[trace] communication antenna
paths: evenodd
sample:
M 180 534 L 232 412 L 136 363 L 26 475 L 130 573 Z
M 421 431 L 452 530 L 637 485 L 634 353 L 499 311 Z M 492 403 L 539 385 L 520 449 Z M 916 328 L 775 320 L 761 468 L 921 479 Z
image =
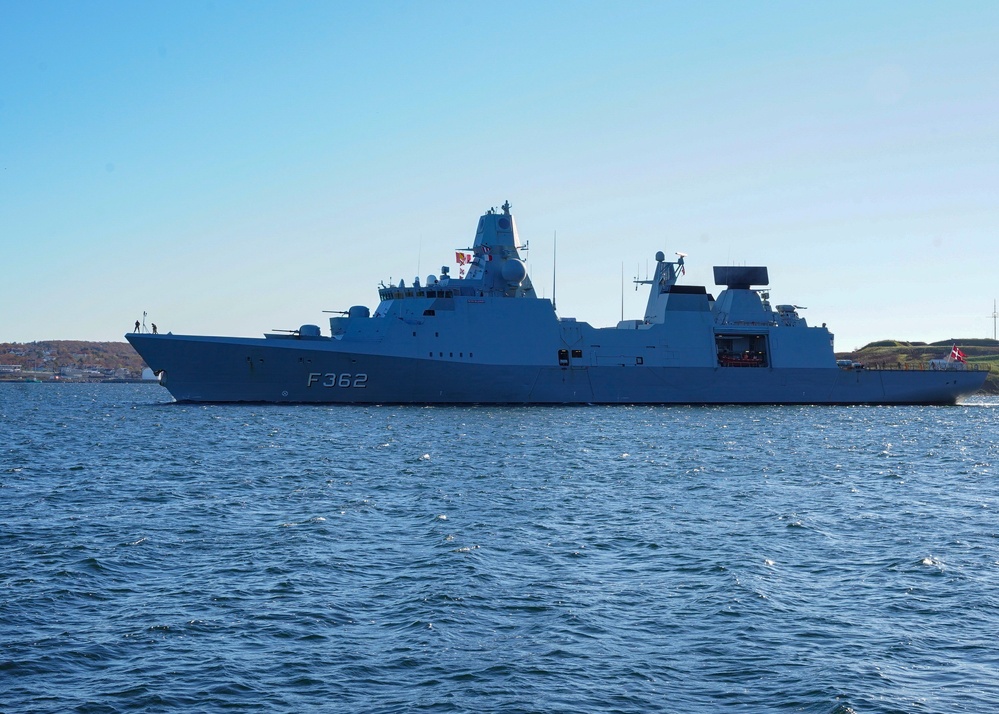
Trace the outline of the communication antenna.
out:
M 557 248 L 557 230 L 554 231 L 553 244 L 553 295 L 552 299 L 553 309 L 557 310 L 555 296 L 556 298 L 556 270 Z
M 623 322 L 624 318 L 624 264 L 622 260 L 621 267 L 621 316 L 620 318 Z

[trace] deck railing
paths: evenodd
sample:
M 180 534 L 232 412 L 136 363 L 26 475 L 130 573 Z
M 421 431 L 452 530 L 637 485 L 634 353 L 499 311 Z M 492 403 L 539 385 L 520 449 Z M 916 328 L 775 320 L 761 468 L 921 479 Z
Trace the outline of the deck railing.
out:
M 943 367 L 934 365 L 928 362 L 906 362 L 902 363 L 863 363 L 858 367 L 841 367 L 845 370 L 860 369 L 878 371 L 991 371 L 990 365 L 981 365 L 973 363 L 967 363 L 962 367 Z

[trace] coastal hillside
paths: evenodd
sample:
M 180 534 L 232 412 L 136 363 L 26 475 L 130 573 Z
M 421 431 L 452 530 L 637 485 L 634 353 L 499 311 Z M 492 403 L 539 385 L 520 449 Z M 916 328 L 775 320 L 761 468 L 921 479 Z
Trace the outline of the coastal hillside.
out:
M 19 380 L 28 379 L 80 381 L 97 381 L 131 379 L 138 379 L 146 365 L 141 358 L 127 342 L 99 342 L 64 340 L 26 343 L 0 343 L 0 380 Z

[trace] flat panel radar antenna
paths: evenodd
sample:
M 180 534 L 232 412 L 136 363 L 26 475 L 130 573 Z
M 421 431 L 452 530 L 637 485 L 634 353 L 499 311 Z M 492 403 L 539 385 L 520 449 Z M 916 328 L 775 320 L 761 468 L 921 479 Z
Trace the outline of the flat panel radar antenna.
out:
M 767 268 L 763 266 L 717 266 L 713 267 L 715 284 L 737 289 L 748 289 L 752 286 L 769 286 L 769 280 Z

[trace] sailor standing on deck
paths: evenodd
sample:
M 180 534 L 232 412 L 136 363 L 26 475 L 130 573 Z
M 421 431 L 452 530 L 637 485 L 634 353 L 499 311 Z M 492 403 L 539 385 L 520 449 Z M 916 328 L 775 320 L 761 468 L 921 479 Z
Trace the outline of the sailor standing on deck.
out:
M 138 333 L 140 329 L 140 323 L 137 319 L 134 326 L 134 332 Z

